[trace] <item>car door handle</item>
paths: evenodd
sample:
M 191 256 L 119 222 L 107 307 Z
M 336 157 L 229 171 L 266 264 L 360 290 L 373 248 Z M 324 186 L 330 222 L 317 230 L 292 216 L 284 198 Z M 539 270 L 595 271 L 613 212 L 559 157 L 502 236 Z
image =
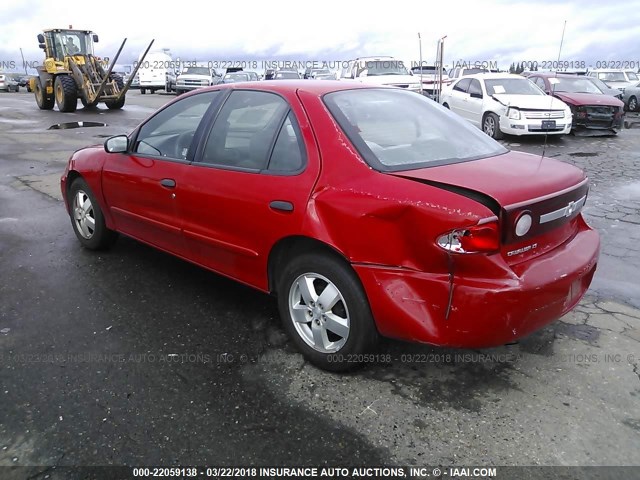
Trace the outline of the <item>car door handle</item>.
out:
M 164 187 L 169 188 L 175 188 L 176 184 L 175 180 L 173 179 L 167 178 L 160 180 L 160 184 Z
M 278 210 L 287 212 L 291 212 L 294 210 L 294 206 L 291 202 L 285 201 L 276 200 L 270 202 L 270 208 L 274 210 Z

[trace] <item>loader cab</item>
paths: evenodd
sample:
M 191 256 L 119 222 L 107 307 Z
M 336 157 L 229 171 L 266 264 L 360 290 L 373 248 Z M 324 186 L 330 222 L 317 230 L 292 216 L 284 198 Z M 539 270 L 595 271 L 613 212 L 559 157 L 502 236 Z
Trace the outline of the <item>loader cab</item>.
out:
M 40 47 L 44 49 L 47 58 L 52 58 L 58 61 L 62 62 L 66 56 L 79 55 L 93 55 L 93 43 L 97 41 L 98 37 L 90 31 L 54 29 L 56 30 L 49 30 L 38 36 Z

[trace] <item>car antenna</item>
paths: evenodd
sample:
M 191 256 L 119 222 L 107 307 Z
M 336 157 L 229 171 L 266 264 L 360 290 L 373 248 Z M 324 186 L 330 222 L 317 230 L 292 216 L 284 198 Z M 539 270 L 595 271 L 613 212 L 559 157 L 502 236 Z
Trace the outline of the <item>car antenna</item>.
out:
M 558 60 L 557 65 L 559 65 L 564 38 L 566 27 L 567 22 L 565 19 L 564 23 L 559 50 L 558 56 Z M 551 111 L 555 91 L 555 87 L 556 83 L 555 82 L 551 84 L 551 92 L 550 107 L 549 111 Z M 545 154 L 547 145 L 548 137 L 548 129 L 545 133 L 545 137 L 544 142 L 543 149 L 541 157 L 541 161 Z M 556 69 L 555 76 L 556 78 L 558 73 Z

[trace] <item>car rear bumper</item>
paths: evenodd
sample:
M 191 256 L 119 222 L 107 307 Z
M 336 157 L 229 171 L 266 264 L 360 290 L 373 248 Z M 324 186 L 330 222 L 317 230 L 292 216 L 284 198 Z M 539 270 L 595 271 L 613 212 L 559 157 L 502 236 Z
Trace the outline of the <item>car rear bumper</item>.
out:
M 450 287 L 448 274 L 437 275 L 398 268 L 358 265 L 354 266 L 365 288 L 379 332 L 387 337 L 451 347 L 474 348 L 492 347 L 512 342 L 537 330 L 554 321 L 569 311 L 578 303 L 589 287 L 598 262 L 600 245 L 599 234 L 581 221 L 580 230 L 570 241 L 547 253 L 509 268 L 499 254 L 486 259 L 501 265 L 492 271 L 503 270 L 503 278 L 454 277 L 450 314 L 447 319 Z

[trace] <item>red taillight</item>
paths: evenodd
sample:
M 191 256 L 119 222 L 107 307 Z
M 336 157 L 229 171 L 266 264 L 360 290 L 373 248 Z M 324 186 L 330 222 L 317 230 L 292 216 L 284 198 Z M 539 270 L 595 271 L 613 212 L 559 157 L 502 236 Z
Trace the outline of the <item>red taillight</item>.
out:
M 457 229 L 442 235 L 438 238 L 437 242 L 440 247 L 448 251 L 455 253 L 489 253 L 498 251 L 500 246 L 500 241 L 499 224 L 497 218 L 493 218 L 481 220 L 477 225 L 461 229 Z

